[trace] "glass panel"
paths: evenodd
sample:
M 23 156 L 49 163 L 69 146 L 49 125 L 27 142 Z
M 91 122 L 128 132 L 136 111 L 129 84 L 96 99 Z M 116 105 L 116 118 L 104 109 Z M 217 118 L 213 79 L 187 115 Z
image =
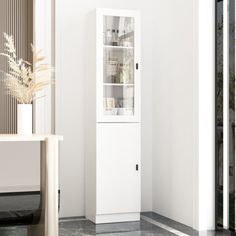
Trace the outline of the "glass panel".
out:
M 229 0 L 229 228 L 234 230 L 235 228 L 235 0 Z
M 227 5 L 226 0 L 217 0 L 217 10 L 216 14 L 217 20 L 216 34 L 217 36 L 216 41 L 217 45 L 216 50 L 216 125 L 216 224 L 218 228 L 223 227 L 235 231 L 235 163 L 235 0 L 228 0 L 228 12 L 223 10 Z M 227 106 L 228 110 L 226 114 L 226 111 L 223 101 L 224 95 L 228 102 Z M 228 148 L 228 156 L 224 156 L 223 148 Z M 227 89 L 223 94 L 223 88 L 226 81 L 228 85 Z M 226 131 L 228 140 L 224 137 Z M 226 197 L 222 192 L 227 191 Z M 229 49 L 224 50 L 224 45 Z M 222 167 L 227 164 L 227 169 Z M 228 179 L 228 183 L 223 183 Z M 224 61 L 224 57 L 228 59 Z M 225 116 L 227 119 L 223 120 Z M 227 159 L 228 158 L 228 163 L 226 163 Z M 229 15 L 223 15 L 227 13 Z
M 105 16 L 104 19 L 104 47 L 103 54 L 104 52 L 103 85 L 103 99 L 104 115 L 121 115 L 132 116 L 134 113 L 134 19 L 129 17 Z
M 216 22 L 216 46 L 217 44 L 216 51 L 216 223 L 217 227 L 223 227 L 223 141 L 224 143 L 223 136 L 223 124 L 224 126 L 223 119 L 223 1 L 217 1 Z
M 111 46 L 129 47 L 133 47 L 134 45 L 134 18 L 128 17 L 107 16 L 104 16 L 104 33 L 103 31 L 104 37 L 104 45 Z

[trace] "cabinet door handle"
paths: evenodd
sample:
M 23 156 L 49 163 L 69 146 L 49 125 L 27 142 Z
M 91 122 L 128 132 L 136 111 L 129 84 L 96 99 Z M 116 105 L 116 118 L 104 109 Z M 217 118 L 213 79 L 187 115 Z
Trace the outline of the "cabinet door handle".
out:
M 136 64 L 136 70 L 140 69 L 139 68 L 139 64 L 137 62 Z
M 136 171 L 140 170 L 139 169 L 139 167 L 137 163 L 136 165 Z

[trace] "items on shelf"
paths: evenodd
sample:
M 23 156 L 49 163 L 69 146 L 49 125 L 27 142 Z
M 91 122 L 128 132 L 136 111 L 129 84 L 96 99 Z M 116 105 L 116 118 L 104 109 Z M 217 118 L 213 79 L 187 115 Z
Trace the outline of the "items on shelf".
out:
M 105 33 L 104 34 L 104 44 L 110 46 L 116 46 L 131 47 L 133 46 L 134 38 L 133 39 L 134 34 L 133 31 L 131 31 L 127 33 L 126 32 L 124 29 L 121 34 L 118 29 L 106 29 Z
M 112 33 L 110 29 L 108 29 L 107 28 L 106 33 L 104 37 L 104 43 L 107 45 L 111 45 L 112 39 Z
M 133 72 L 132 68 L 133 64 L 132 62 L 128 62 L 120 63 L 119 62 L 117 58 L 109 58 L 106 64 L 106 75 L 105 82 L 112 83 L 119 83 L 126 84 L 133 83 Z
M 120 37 L 121 42 L 121 46 L 126 47 L 132 47 L 133 45 L 134 39 L 133 35 L 134 37 L 134 33 L 132 32 L 125 33 L 127 32 L 124 30 L 122 35 Z
M 120 63 L 119 66 L 117 79 L 117 83 L 122 83 L 126 84 L 134 82 L 132 80 L 132 73 L 131 75 L 132 69 L 131 71 L 132 65 L 129 63 Z
M 125 41 L 126 41 L 124 36 L 126 33 L 126 32 L 124 29 L 122 32 L 123 37 L 120 38 L 120 42 L 121 46 L 125 46 Z
M 119 108 L 118 111 L 118 115 L 133 115 L 133 109 L 131 108 Z
M 134 104 L 133 97 L 129 97 L 131 98 L 123 98 L 119 99 L 119 107 L 128 108 L 133 108 Z
M 105 45 L 116 46 L 120 46 L 119 31 L 119 30 L 114 29 L 110 30 L 112 29 L 107 29 L 104 35 L 104 43 Z
M 108 97 L 103 99 L 104 114 L 107 115 L 133 115 L 133 111 L 134 103 L 133 98 L 124 98 L 126 99 L 120 98 Z
M 118 66 L 118 59 L 116 58 L 111 58 L 107 61 L 106 66 L 106 71 L 107 79 L 106 77 L 107 82 L 114 83 L 116 83 L 117 78 Z
M 111 97 L 106 97 L 108 98 L 104 98 L 103 102 L 104 112 L 105 115 L 117 115 L 117 111 L 119 110 L 115 107 L 115 98 Z
M 104 106 L 106 109 L 110 109 L 115 108 L 115 98 L 111 97 L 106 97 L 108 98 L 104 98 Z
M 114 46 L 119 46 L 120 42 L 119 44 L 119 39 L 118 35 L 119 31 L 114 29 L 112 31 L 112 40 L 111 45 Z

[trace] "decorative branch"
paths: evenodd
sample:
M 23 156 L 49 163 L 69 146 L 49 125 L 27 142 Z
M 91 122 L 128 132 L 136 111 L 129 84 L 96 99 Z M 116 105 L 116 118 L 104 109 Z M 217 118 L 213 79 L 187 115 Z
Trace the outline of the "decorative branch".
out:
M 9 95 L 13 96 L 20 104 L 31 104 L 35 100 L 40 98 L 36 96 L 36 93 L 42 90 L 54 82 L 51 80 L 52 69 L 49 64 L 42 63 L 45 61 L 45 57 L 41 55 L 41 50 L 37 51 L 35 47 L 31 44 L 31 48 L 33 55 L 33 65 L 27 61 L 23 60 L 22 58 L 18 59 L 17 57 L 16 50 L 13 37 L 5 33 L 3 33 L 6 41 L 5 46 L 5 53 L 1 53 L 0 55 L 7 57 L 9 68 L 9 73 L 5 72 L 5 77 L 4 79 L 5 85 Z

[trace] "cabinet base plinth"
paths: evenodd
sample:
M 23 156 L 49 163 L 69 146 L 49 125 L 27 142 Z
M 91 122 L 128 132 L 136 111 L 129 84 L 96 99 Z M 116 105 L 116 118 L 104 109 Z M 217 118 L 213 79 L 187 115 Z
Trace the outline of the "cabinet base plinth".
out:
M 134 221 L 140 221 L 140 213 L 121 213 L 117 214 L 107 214 L 97 215 L 94 217 L 86 217 L 90 220 L 96 224 L 113 223 L 123 222 Z

